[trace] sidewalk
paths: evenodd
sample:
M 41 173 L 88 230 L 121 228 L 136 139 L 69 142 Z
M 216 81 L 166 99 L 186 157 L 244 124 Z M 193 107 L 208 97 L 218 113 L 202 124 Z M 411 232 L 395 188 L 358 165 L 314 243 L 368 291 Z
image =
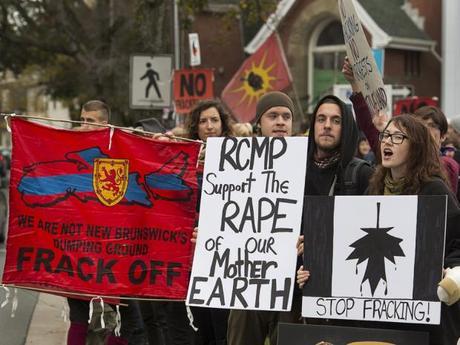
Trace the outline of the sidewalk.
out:
M 42 293 L 40 293 L 29 327 L 29 329 L 25 345 L 41 345 L 45 344 L 50 345 L 66 345 L 66 340 L 67 330 L 69 326 L 69 322 L 64 320 L 62 316 L 63 306 L 65 302 L 65 298 L 53 295 Z

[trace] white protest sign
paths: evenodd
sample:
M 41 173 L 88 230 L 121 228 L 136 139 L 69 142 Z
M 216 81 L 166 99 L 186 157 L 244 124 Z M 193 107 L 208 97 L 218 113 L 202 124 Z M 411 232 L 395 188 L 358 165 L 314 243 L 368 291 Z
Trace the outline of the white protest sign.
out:
M 444 251 L 444 239 L 446 216 L 446 196 L 339 196 L 337 197 L 307 197 L 305 203 L 304 228 L 305 244 L 305 266 L 311 273 L 310 280 L 305 285 L 303 293 L 302 315 L 306 317 L 411 323 L 439 324 L 441 306 L 436 294 L 437 284 L 441 279 Z
M 306 165 L 308 139 L 304 137 L 274 138 L 269 137 L 252 138 L 209 138 L 207 143 L 200 212 L 198 236 L 187 297 L 187 304 L 202 307 L 269 310 L 290 310 L 295 279 L 296 259 L 296 242 L 300 234 Z
M 354 76 L 370 110 L 373 115 L 378 114 L 380 110 L 388 111 L 388 98 L 384 86 L 382 78 L 380 74 L 372 52 L 367 41 L 365 34 L 353 4 L 351 0 L 338 0 L 339 8 L 347 54 L 352 67 Z

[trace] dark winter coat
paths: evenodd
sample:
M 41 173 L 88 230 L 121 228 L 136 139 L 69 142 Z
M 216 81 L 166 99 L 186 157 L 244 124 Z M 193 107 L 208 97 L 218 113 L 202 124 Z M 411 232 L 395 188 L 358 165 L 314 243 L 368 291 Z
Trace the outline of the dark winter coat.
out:
M 335 186 L 333 195 L 348 195 L 352 194 L 361 195 L 367 190 L 369 179 L 373 172 L 373 169 L 368 164 L 362 165 L 359 169 L 357 177 L 357 186 L 356 193 L 350 193 L 345 186 L 344 175 L 347 165 L 351 162 L 355 155 L 359 138 L 359 134 L 355 120 L 351 111 L 351 108 L 335 96 L 330 95 L 321 99 L 315 109 L 313 115 L 309 134 L 307 174 L 306 178 L 305 195 L 328 195 L 332 185 L 335 176 L 337 175 L 337 181 Z M 340 108 L 342 115 L 342 120 L 341 139 L 339 151 L 340 151 L 340 160 L 335 164 L 325 169 L 321 169 L 316 166 L 313 161 L 314 153 L 316 149 L 314 126 L 317 111 L 326 99 L 333 99 Z

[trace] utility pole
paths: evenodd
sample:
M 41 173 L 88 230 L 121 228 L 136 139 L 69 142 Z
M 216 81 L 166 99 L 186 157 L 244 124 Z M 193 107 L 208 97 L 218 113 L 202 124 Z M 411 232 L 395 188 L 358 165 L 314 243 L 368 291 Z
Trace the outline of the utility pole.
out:
M 179 19 L 179 15 L 178 4 L 179 0 L 174 0 L 174 11 L 173 9 L 174 15 L 174 45 L 175 65 L 175 69 L 179 69 L 180 67 L 180 38 Z
M 174 0 L 173 2 L 174 6 L 173 11 L 174 21 L 174 46 L 175 66 L 175 70 L 179 70 L 180 68 L 180 32 L 179 13 L 178 4 L 179 0 Z M 183 122 L 180 116 L 174 110 L 173 117 L 174 122 L 175 120 L 176 126 L 180 124 L 180 122 Z

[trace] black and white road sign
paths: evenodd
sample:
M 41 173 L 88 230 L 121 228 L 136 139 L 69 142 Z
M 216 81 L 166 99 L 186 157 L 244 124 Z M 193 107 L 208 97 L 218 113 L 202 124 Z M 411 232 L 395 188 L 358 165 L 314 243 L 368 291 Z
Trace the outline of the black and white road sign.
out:
M 172 56 L 166 55 L 158 55 L 154 56 L 146 55 L 135 55 L 131 57 L 130 84 L 130 108 L 135 109 L 159 108 L 170 107 L 171 101 Z

